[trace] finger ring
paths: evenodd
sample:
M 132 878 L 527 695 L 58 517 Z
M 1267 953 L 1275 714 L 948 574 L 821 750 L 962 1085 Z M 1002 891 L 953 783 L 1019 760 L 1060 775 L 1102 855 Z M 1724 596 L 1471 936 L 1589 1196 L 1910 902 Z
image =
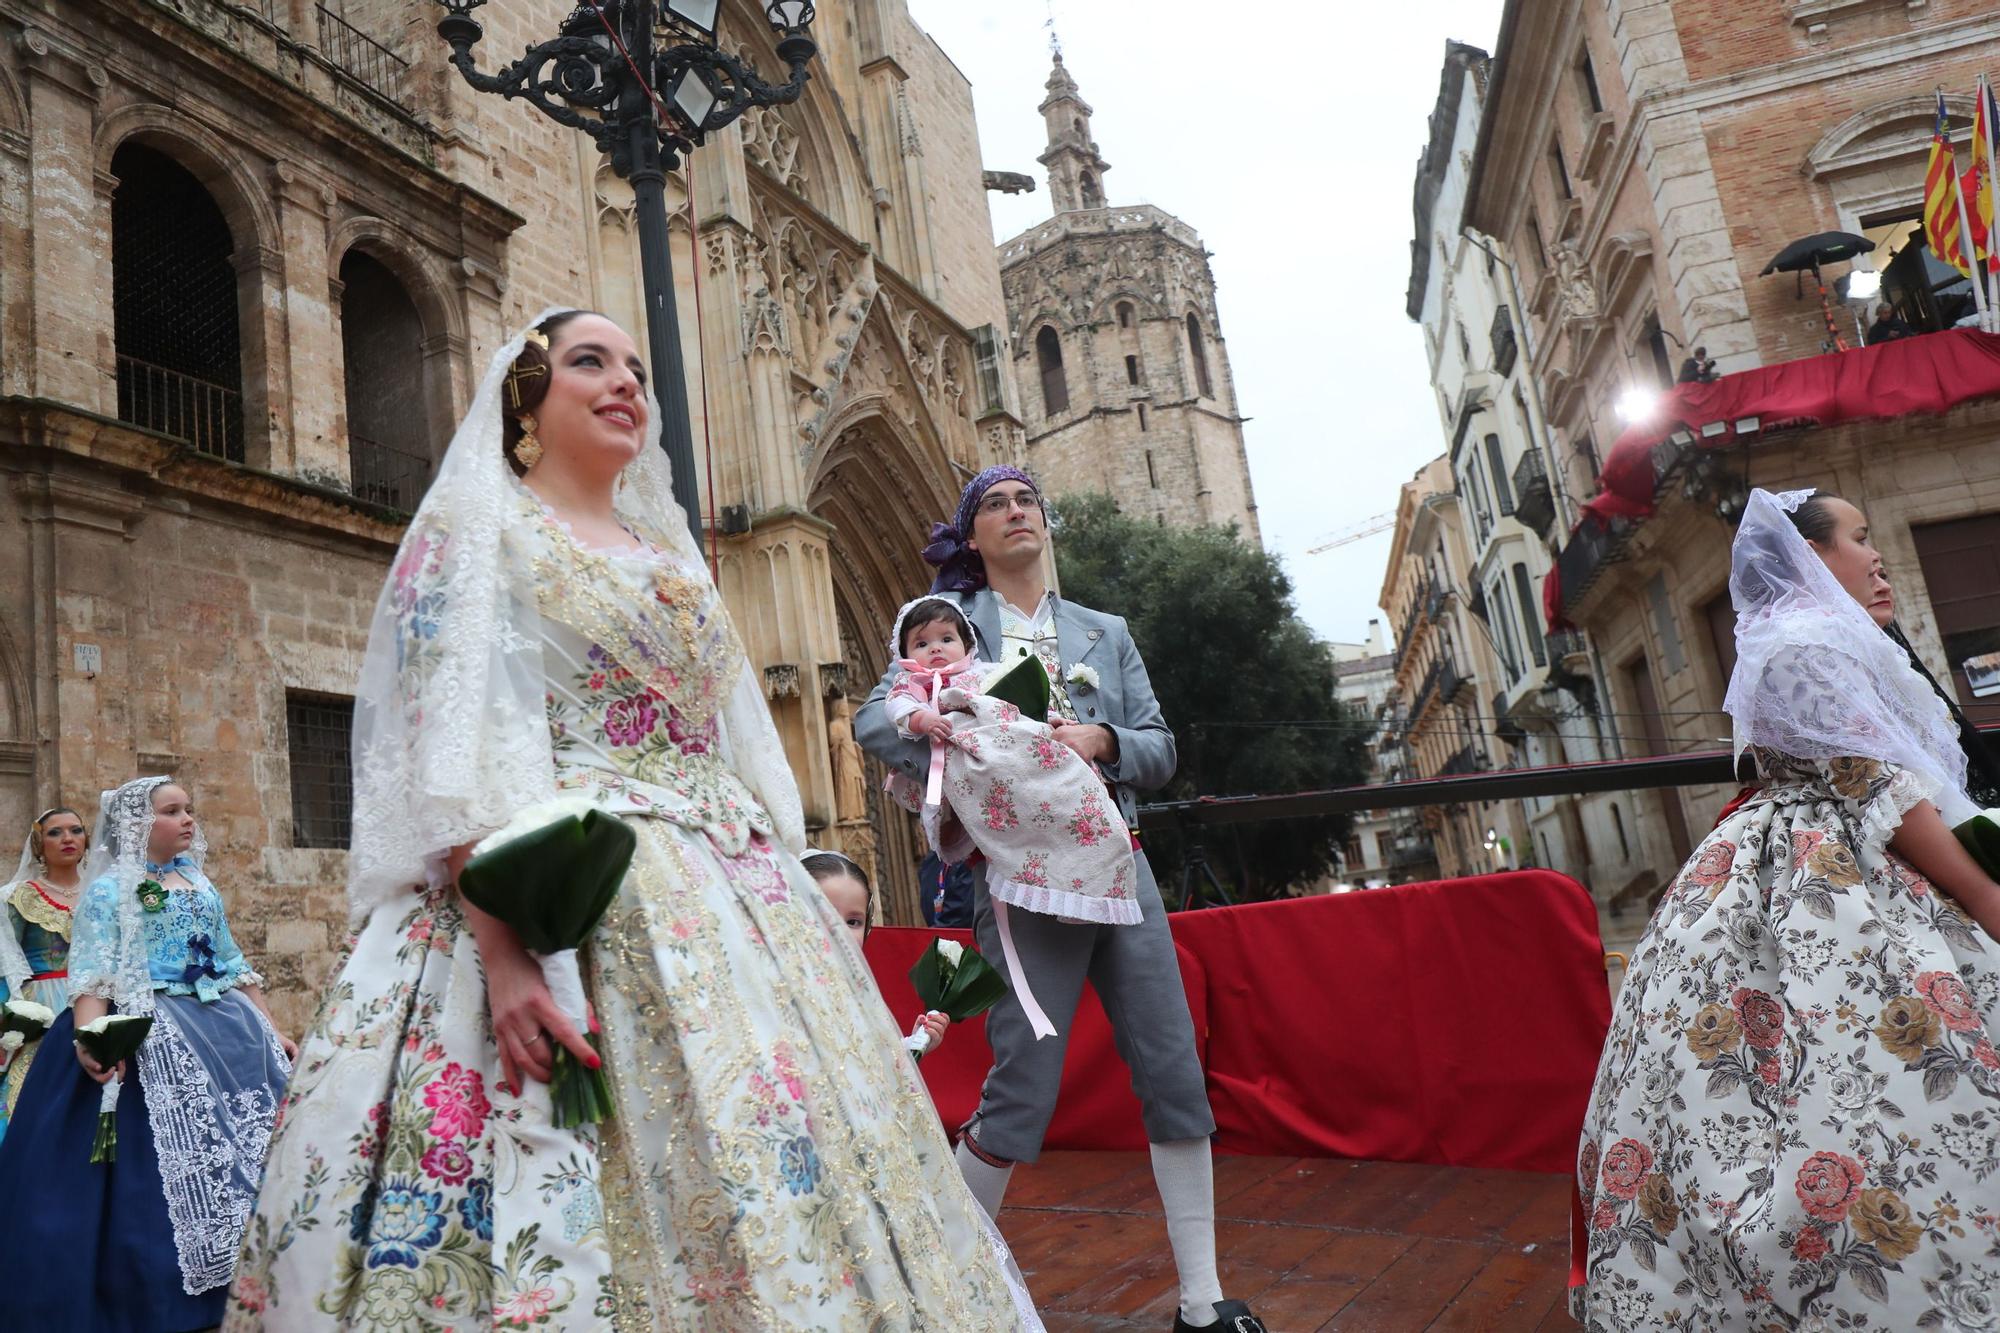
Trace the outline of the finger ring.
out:
M 544 1041 L 544 1035 L 538 1034 L 526 1041 L 525 1045 L 531 1045 Z

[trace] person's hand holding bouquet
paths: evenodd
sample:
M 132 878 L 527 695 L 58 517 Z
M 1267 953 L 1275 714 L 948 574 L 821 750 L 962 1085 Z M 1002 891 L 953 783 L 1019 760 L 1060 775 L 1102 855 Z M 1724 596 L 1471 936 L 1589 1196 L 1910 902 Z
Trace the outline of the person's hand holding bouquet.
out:
M 982 1013 L 1009 992 L 1006 980 L 977 952 L 953 940 L 934 939 L 910 971 L 910 979 L 927 1012 L 939 1012 L 951 1022 L 963 1022 Z
M 154 1021 L 152 1014 L 106 1015 L 76 1029 L 75 1043 L 86 1058 L 85 1067 L 96 1077 L 109 1071 L 101 1080 L 100 1114 L 90 1159 L 91 1163 L 110 1163 L 117 1159 L 117 1140 L 115 1111 L 122 1089 L 124 1063 L 135 1054 L 150 1031 Z
M 458 876 L 458 888 L 468 902 L 511 928 L 539 964 L 552 999 L 579 1032 L 592 1026 L 575 951 L 590 935 L 615 896 L 636 850 L 636 836 L 622 821 L 581 797 L 568 797 L 522 810 L 508 825 L 476 845 Z M 600 1067 L 582 1065 L 567 1047 L 557 1044 L 552 1054 L 550 1084 L 554 1125 L 561 1129 L 608 1119 L 612 1112 L 609 1088 Z M 594 1051 L 599 1043 L 594 1029 L 585 1037 Z

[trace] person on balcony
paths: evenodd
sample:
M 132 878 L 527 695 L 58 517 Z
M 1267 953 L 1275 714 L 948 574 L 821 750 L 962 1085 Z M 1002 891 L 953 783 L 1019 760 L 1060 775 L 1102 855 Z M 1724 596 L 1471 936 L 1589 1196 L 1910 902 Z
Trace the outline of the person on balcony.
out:
M 1878 344 L 1916 336 L 1917 331 L 1899 316 L 1891 304 L 1884 303 L 1877 305 L 1874 321 L 1866 332 L 1866 345 L 1873 346 Z
M 1734 544 L 1731 579 L 1739 656 L 1726 699 L 1738 753 L 1752 756 L 1763 784 L 1693 852 L 1633 955 L 1587 1107 L 1576 1172 L 1587 1242 L 1571 1310 L 1588 1330 L 1967 1327 L 1965 1312 L 1985 1310 L 2000 1269 L 1967 1213 L 1993 1197 L 1993 1116 L 2000 1107 L 2000 890 L 1950 832 L 1973 812 L 1957 730 L 1940 696 L 1885 632 L 1895 602 L 1861 512 L 1832 496 L 1753 491 Z

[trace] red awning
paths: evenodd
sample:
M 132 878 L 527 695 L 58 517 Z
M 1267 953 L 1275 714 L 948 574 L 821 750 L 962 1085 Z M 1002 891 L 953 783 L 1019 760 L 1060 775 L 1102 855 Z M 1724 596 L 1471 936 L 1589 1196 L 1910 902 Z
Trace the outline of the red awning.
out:
M 1893 418 L 1918 413 L 1941 413 L 1965 401 L 2000 395 L 2000 337 L 1969 330 L 1954 330 L 1737 372 L 1706 383 L 1679 383 L 1661 399 L 1652 419 L 1627 429 L 1614 443 L 1602 468 L 1603 491 L 1582 507 L 1602 520 L 1643 518 L 1652 514 L 1655 483 L 1652 449 L 1676 430 L 1687 429 L 1698 447 L 1717 447 L 1735 441 L 1735 422 L 1755 416 L 1760 430 Z M 1722 433 L 1703 436 L 1703 425 L 1725 424 Z

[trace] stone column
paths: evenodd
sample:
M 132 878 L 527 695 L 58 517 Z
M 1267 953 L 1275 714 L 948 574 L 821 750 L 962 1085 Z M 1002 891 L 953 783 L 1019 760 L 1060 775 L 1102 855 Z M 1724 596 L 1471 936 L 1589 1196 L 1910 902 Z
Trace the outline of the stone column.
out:
M 285 273 L 279 341 L 267 359 L 274 388 L 281 378 L 288 387 L 289 418 L 280 429 L 277 404 L 273 402 L 273 457 L 278 462 L 280 438 L 289 441 L 280 471 L 346 478 L 350 470 L 345 441 L 344 365 L 336 309 L 336 275 L 330 271 L 328 222 L 336 202 L 333 189 L 288 162 L 279 162 L 272 171 Z
M 32 259 L 26 273 L 33 319 L 25 354 L 32 366 L 25 392 L 107 415 L 117 414 L 111 258 L 110 198 L 115 179 L 96 171 L 94 129 L 97 104 L 109 80 L 102 68 L 58 49 L 47 33 L 29 27 L 18 38 L 28 88 L 30 177 L 29 230 Z

